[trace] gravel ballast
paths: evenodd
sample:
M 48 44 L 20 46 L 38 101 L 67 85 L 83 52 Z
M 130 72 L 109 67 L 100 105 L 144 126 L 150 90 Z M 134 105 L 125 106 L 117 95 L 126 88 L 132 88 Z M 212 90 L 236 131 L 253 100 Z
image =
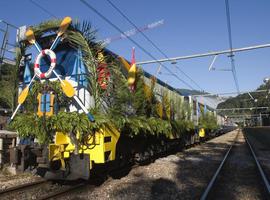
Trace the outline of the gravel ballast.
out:
M 90 190 L 85 189 L 70 194 L 62 198 L 63 199 L 121 199 L 137 200 L 148 199 L 199 199 L 202 193 L 219 165 L 229 146 L 234 140 L 237 134 L 237 131 L 233 131 L 213 139 L 207 142 L 206 143 L 173 155 L 158 159 L 155 162 L 145 166 L 142 166 L 132 169 L 128 175 L 120 179 L 110 179 L 106 181 L 101 185 Z
M 233 131 L 208 141 L 201 145 L 185 150 L 174 155 L 170 155 L 156 160 L 151 164 L 134 168 L 125 176 L 119 179 L 114 179 L 110 178 L 99 186 L 92 187 L 92 185 L 76 191 L 71 192 L 60 198 L 59 196 L 57 199 L 69 200 L 86 199 L 126 199 L 133 200 L 154 199 L 199 199 L 208 183 L 209 182 L 224 156 L 230 144 L 232 144 L 237 134 L 237 131 Z M 20 195 L 20 199 L 28 199 L 32 197 L 31 199 L 35 199 L 47 189 L 46 186 L 42 192 L 42 188 L 29 191 L 28 195 Z M 0 183 L 0 187 L 19 184 L 24 180 L 28 180 L 30 176 L 23 178 L 15 178 Z
M 242 130 L 231 150 L 229 155 L 216 180 L 214 186 L 208 195 L 208 199 L 218 199 L 222 200 L 231 199 L 239 199 L 252 200 L 267 199 L 268 195 L 261 176 L 255 162 L 247 143 L 246 143 Z
M 257 128 L 247 128 L 245 131 L 245 133 L 256 154 L 257 157 L 267 177 L 270 177 L 270 127 L 259 127 Z
M 5 170 L 1 171 L 0 172 L 0 190 L 2 190 L 19 185 L 34 182 L 41 179 L 39 176 L 34 175 L 30 173 L 22 173 L 17 175 L 13 175 L 9 173 Z

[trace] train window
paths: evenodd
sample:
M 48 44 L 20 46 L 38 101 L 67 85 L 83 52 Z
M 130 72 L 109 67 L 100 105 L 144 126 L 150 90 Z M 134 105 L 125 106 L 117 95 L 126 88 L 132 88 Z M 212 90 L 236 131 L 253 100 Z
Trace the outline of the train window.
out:
M 111 136 L 108 136 L 104 137 L 104 143 L 112 142 L 111 141 Z

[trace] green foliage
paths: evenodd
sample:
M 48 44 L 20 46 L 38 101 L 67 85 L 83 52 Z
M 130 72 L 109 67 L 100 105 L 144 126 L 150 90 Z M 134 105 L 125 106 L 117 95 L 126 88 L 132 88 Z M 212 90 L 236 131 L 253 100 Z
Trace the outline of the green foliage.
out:
M 27 137 L 31 136 L 37 138 L 40 143 L 46 143 L 50 142 L 56 132 L 61 132 L 65 133 L 72 134 L 80 133 L 80 138 L 94 134 L 96 130 L 97 130 L 112 123 L 109 119 L 97 114 L 95 116 L 97 120 L 93 123 L 89 121 L 86 114 L 82 113 L 82 114 L 75 112 L 69 112 L 69 113 L 61 111 L 57 115 L 53 115 L 50 117 L 38 117 L 37 115 L 29 114 L 18 114 L 14 120 L 11 123 L 9 127 L 18 131 L 20 137 Z
M 188 102 L 184 102 L 180 99 L 177 99 L 176 104 L 175 102 L 176 112 L 176 119 L 179 120 L 185 120 L 189 119 L 189 118 L 191 114 L 191 108 Z
M 111 103 L 109 107 L 109 111 L 113 117 L 114 116 L 116 115 L 120 117 L 121 116 L 129 117 L 136 116 L 150 116 L 153 110 L 149 110 L 149 103 L 146 96 L 144 89 L 144 84 L 142 72 L 139 68 L 136 77 L 136 88 L 134 92 L 130 91 L 129 87 L 128 86 L 126 78 L 121 73 L 121 71 L 119 71 L 119 65 L 118 68 L 114 68 L 112 72 L 112 81 L 115 87 L 111 89 L 110 92 Z
M 59 106 L 60 110 L 62 110 L 68 107 L 68 106 L 71 102 L 73 100 L 67 97 L 66 97 L 62 90 L 61 86 L 59 81 L 49 82 L 51 81 L 46 81 L 42 83 L 40 82 L 34 82 L 31 88 L 24 104 L 23 103 L 24 111 L 24 112 L 31 113 L 32 113 L 36 112 L 38 104 L 38 100 L 37 97 L 39 93 L 44 93 L 42 92 L 50 91 L 54 92 L 55 95 L 56 93 L 55 99 L 56 100 Z
M 172 128 L 170 122 L 157 118 L 152 117 L 148 118 L 145 116 L 134 116 L 130 117 L 123 117 L 115 119 L 114 120 L 114 121 L 116 125 L 120 129 L 123 134 L 126 134 L 131 136 L 141 134 L 162 135 L 169 137 L 172 131 Z
M 262 92 L 254 93 L 250 93 L 254 99 L 252 99 L 248 93 L 241 94 L 235 97 L 230 98 L 226 100 L 226 101 L 219 104 L 217 108 L 219 109 L 232 108 L 241 108 L 260 107 L 270 107 L 270 97 L 269 92 Z M 239 115 L 239 114 L 244 115 L 257 114 L 259 110 L 254 109 L 250 110 L 247 109 L 243 110 L 235 110 L 223 111 L 219 113 L 225 115 L 230 115 L 234 114 Z M 260 85 L 257 89 L 258 90 L 269 90 L 270 86 L 270 82 L 268 82 L 268 83 Z M 269 109 L 266 111 L 264 112 L 269 112 Z M 258 101 L 254 101 L 255 98 Z
M 16 67 L 8 64 L 4 64 L 1 66 L 1 70 L 0 75 L 1 73 L 0 80 L 0 107 L 5 108 L 13 108 L 14 106 L 15 95 L 16 85 L 16 77 L 17 79 L 16 72 Z
M 58 19 L 54 19 L 54 20 L 45 21 L 36 26 L 32 27 L 33 32 L 34 31 L 36 39 L 39 39 L 44 33 L 45 32 L 56 32 L 54 31 L 58 30 L 60 24 L 62 20 Z
M 182 102 L 179 96 L 170 96 L 164 93 L 163 102 L 167 116 L 163 119 L 158 118 L 156 108 L 158 102 L 154 94 L 154 81 L 150 87 L 151 95 L 147 97 L 143 75 L 143 71 L 139 68 L 136 77 L 136 90 L 131 92 L 127 82 L 126 74 L 127 75 L 118 59 L 111 56 L 104 55 L 110 74 L 110 78 L 108 87 L 105 91 L 101 89 L 98 83 L 98 76 L 97 72 L 98 64 L 97 56 L 99 52 L 104 52 L 102 44 L 94 43 L 96 31 L 92 28 L 91 24 L 86 22 L 80 23 L 75 21 L 68 29 L 64 35 L 64 39 L 73 48 L 82 50 L 83 61 L 88 70 L 89 92 L 94 98 L 95 105 L 91 111 L 95 118 L 95 123 L 90 122 L 85 114 L 80 114 L 76 112 L 65 112 L 61 109 L 59 113 L 50 117 L 45 116 L 39 117 L 35 114 L 38 103 L 37 98 L 38 93 L 49 90 L 57 94 L 56 99 L 62 109 L 67 108 L 72 101 L 63 94 L 59 81 L 54 82 L 46 81 L 42 83 L 35 82 L 30 91 L 24 106 L 25 112 L 16 116 L 10 127 L 18 131 L 20 136 L 24 137 L 31 136 L 38 138 L 40 143 L 49 143 L 52 139 L 55 132 L 62 132 L 74 137 L 79 132 L 79 137 L 78 142 L 83 143 L 83 138 L 93 135 L 98 129 L 112 125 L 116 126 L 122 134 L 127 134 L 131 136 L 140 134 L 163 135 L 167 137 L 180 137 L 184 134 L 194 130 L 194 126 L 192 122 L 188 120 L 190 113 L 190 108 L 188 104 Z M 32 27 L 38 40 L 44 32 L 49 32 L 56 31 L 60 23 L 60 20 L 51 20 L 34 27 Z M 27 47 L 26 42 L 18 52 L 18 60 Z
M 199 126 L 202 128 L 212 131 L 217 129 L 218 127 L 217 123 L 217 119 L 215 115 L 213 114 L 215 113 L 209 112 L 205 112 L 207 113 L 202 113 L 200 117 L 199 118 Z
M 92 28 L 91 24 L 87 22 L 83 22 L 81 25 L 77 20 L 76 22 L 72 24 L 71 29 L 66 32 L 67 39 L 71 46 L 77 49 L 79 48 L 82 50 L 83 54 L 83 61 L 86 66 L 88 70 L 89 75 L 88 76 L 88 80 L 90 84 L 89 87 L 90 93 L 93 95 L 95 103 L 95 109 L 99 109 L 101 105 L 101 93 L 99 85 L 97 81 L 98 77 L 97 71 L 98 63 L 96 57 L 97 59 L 97 54 L 102 48 L 101 44 L 97 43 L 94 43 L 93 40 L 95 39 L 95 35 L 96 31 Z
M 44 120 L 44 119 L 32 114 L 18 114 L 11 124 L 9 124 L 9 128 L 13 129 L 17 131 L 20 137 L 28 137 L 33 136 L 31 137 L 37 138 L 40 143 L 48 143 L 52 137 L 53 132 L 48 132 L 48 130 L 49 130 L 53 131 L 54 129 L 55 128 L 50 125 L 54 123 L 49 119 Z
M 173 133 L 178 137 L 188 133 L 194 132 L 195 127 L 194 126 L 193 122 L 189 120 L 179 120 L 175 121 L 171 121 Z

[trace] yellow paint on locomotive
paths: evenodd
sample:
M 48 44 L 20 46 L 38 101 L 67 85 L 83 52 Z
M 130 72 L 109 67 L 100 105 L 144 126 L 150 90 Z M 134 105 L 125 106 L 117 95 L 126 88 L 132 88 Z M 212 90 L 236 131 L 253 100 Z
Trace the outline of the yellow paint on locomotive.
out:
M 205 132 L 204 128 L 200 128 L 199 131 L 199 137 L 205 137 Z
M 48 116 L 52 116 L 54 111 L 53 106 L 54 108 L 53 104 L 54 106 L 54 96 L 56 95 L 50 94 L 50 99 L 46 101 L 49 101 L 50 105 L 49 107 L 49 111 L 47 112 L 45 112 L 45 115 Z M 41 106 L 43 106 L 42 102 L 41 104 L 42 97 L 41 99 L 42 95 L 41 93 L 38 93 L 37 99 L 39 103 L 38 106 L 37 116 L 38 115 L 40 117 L 44 115 L 44 112 L 42 112 L 42 110 Z M 44 104 L 46 103 L 45 101 Z
M 90 159 L 90 169 L 92 169 L 92 163 L 98 164 L 102 164 L 111 161 L 115 160 L 116 152 L 116 145 L 118 140 L 120 136 L 120 132 L 112 125 L 98 130 L 93 136 L 89 136 L 85 144 L 78 147 L 79 154 L 83 153 L 84 154 L 88 154 Z M 75 154 L 75 145 L 71 142 L 71 138 L 66 134 L 59 132 L 57 132 L 55 136 L 55 143 L 49 145 L 49 161 L 61 160 L 61 169 L 65 168 L 64 160 L 69 158 L 71 154 Z

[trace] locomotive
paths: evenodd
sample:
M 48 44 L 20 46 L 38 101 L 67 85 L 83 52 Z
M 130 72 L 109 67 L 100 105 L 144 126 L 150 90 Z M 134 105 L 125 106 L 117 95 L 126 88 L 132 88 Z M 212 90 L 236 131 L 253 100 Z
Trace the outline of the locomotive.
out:
M 198 123 L 199 114 L 204 106 L 190 96 L 183 96 L 179 91 L 136 66 L 134 55 L 131 63 L 122 57 L 110 51 L 94 40 L 93 31 L 90 25 L 86 23 L 73 23 L 70 17 L 66 17 L 62 21 L 56 20 L 43 23 L 38 26 L 29 28 L 25 34 L 25 38 L 19 42 L 18 65 L 19 70 L 18 106 L 11 118 L 10 126 L 17 130 L 21 138 L 21 143 L 11 151 L 11 162 L 21 170 L 29 168 L 36 170 L 38 174 L 49 179 L 63 179 L 67 180 L 82 179 L 88 179 L 101 169 L 109 169 L 120 168 L 130 163 L 143 163 L 172 151 L 194 144 L 208 137 L 224 130 L 219 127 L 216 121 L 217 117 L 219 125 L 223 125 L 224 121 L 222 117 L 217 115 L 208 108 L 208 114 L 215 125 L 211 127 L 204 127 Z M 33 51 L 33 46 L 38 52 L 33 64 L 28 51 Z M 34 142 L 38 139 L 38 143 Z

